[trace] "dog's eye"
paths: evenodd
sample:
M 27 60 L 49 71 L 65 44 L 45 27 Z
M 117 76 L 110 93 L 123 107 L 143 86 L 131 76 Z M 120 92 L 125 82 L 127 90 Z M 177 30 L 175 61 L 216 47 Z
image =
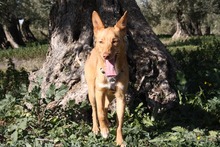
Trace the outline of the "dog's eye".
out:
M 103 44 L 103 41 L 101 40 L 97 42 L 101 43 L 99 44 Z

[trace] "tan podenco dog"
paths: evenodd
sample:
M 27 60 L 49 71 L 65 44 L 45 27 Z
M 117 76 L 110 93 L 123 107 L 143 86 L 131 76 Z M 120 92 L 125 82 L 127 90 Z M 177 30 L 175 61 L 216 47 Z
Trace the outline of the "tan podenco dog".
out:
M 129 74 L 126 53 L 126 38 L 127 12 L 125 12 L 118 22 L 112 27 L 105 28 L 103 23 L 100 17 L 95 10 L 92 14 L 92 20 L 94 32 L 95 42 L 95 46 L 92 51 L 85 64 L 85 75 L 86 81 L 88 85 L 88 90 L 89 98 L 92 108 L 93 131 L 96 135 L 100 129 L 101 135 L 105 138 L 107 138 L 109 133 L 107 114 L 109 104 L 115 97 L 116 99 L 117 125 L 116 143 L 119 145 L 123 146 L 123 139 L 122 132 L 123 120 L 125 108 L 125 95 L 128 85 L 129 78 Z

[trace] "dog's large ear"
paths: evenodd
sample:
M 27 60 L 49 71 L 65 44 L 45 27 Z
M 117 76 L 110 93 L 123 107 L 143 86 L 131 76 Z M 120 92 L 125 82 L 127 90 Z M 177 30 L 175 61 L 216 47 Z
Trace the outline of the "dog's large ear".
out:
M 119 29 L 121 31 L 126 31 L 127 21 L 127 11 L 125 11 L 125 12 L 118 22 L 116 23 L 115 27 Z
M 99 15 L 96 11 L 93 11 L 92 16 L 92 22 L 95 35 L 97 31 L 104 28 L 104 25 Z

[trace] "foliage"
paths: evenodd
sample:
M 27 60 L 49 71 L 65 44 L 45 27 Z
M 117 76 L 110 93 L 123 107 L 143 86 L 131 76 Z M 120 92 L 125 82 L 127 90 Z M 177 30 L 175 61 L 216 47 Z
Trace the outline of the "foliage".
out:
M 18 0 L 0 0 L 0 23 L 5 23 L 6 19 L 8 21 L 13 17 L 17 19 L 22 19 L 27 18 L 34 22 L 34 24 L 42 27 L 46 27 L 47 25 L 47 20 L 49 15 L 49 11 L 51 7 L 54 2 L 54 0 Z
M 153 117 L 151 113 L 143 103 L 139 103 L 134 109 L 126 108 L 124 125 L 123 129 L 125 141 L 128 146 L 207 146 L 220 146 L 220 133 L 219 129 L 220 111 L 219 70 L 220 42 L 216 39 L 200 38 L 200 41 L 194 39 L 186 41 L 184 45 L 191 44 L 195 45 L 198 41 L 198 49 L 194 50 L 178 50 L 172 53 L 180 67 L 177 76 L 177 81 L 176 85 L 179 96 L 179 105 L 172 109 L 158 114 Z M 115 112 L 109 113 L 108 117 L 111 124 L 110 131 L 110 135 L 108 139 L 104 139 L 99 135 L 95 136 L 91 131 L 91 108 L 88 101 L 78 104 L 71 100 L 65 110 L 61 106 L 49 107 L 51 104 L 58 103 L 67 90 L 65 84 L 58 89 L 53 85 L 50 86 L 45 98 L 41 98 L 41 89 L 39 86 L 42 78 L 39 78 L 39 83 L 29 93 L 27 89 L 28 83 L 27 73 L 24 71 L 19 71 L 15 70 L 13 63 L 9 62 L 9 69 L 5 72 L 0 72 L 0 86 L 4 93 L 0 92 L 1 96 L 0 101 L 0 145 L 3 146 L 86 146 L 115 146 L 116 120 L 116 116 Z M 178 46 L 178 41 L 174 45 Z M 202 45 L 199 45 L 201 40 Z M 179 43 L 180 47 L 183 44 Z
M 25 8 L 29 7 L 28 11 L 24 10 L 24 14 L 25 13 L 22 18 L 28 18 L 32 20 L 33 24 L 35 27 L 36 28 L 48 28 L 48 22 L 49 16 L 49 12 L 53 4 L 54 2 L 55 4 L 55 0 L 31 0 L 33 1 L 29 1 L 28 0 L 29 4 L 28 6 L 27 4 Z
M 4 99 L 7 96 L 11 95 L 12 97 L 15 96 L 18 98 L 22 98 L 22 96 L 21 91 L 22 93 L 24 89 L 22 88 L 27 87 L 28 83 L 29 85 L 28 77 L 28 73 L 22 69 L 19 71 L 18 72 L 15 68 L 15 66 L 11 59 L 9 59 L 8 62 L 8 69 L 4 72 L 0 71 L 0 100 Z
M 220 71 L 219 67 L 220 61 L 220 41 L 216 39 L 213 40 L 208 42 L 206 42 L 201 44 L 196 50 L 188 51 L 183 49 L 182 51 L 178 50 L 175 52 L 174 57 L 178 63 L 180 67 L 180 69 L 184 72 L 184 76 L 187 81 L 186 82 L 184 86 L 185 90 L 189 94 L 193 94 L 202 90 L 206 99 L 212 98 L 214 96 L 219 96 L 218 93 L 219 93 L 218 89 L 220 88 Z
M 96 136 L 91 132 L 91 122 L 84 116 L 80 115 L 82 111 L 87 111 L 91 109 L 87 102 L 79 104 L 75 104 L 72 100 L 65 110 L 59 107 L 57 107 L 52 110 L 46 108 L 47 104 L 54 100 L 54 93 L 62 93 L 61 95 L 65 93 L 65 88 L 57 89 L 55 90 L 53 85 L 48 92 L 49 100 L 41 102 L 40 93 L 40 88 L 36 87 L 29 93 L 23 93 L 23 99 L 16 100 L 16 98 L 8 95 L 0 106 L 0 112 L 5 114 L 0 119 L 4 121 L 7 125 L 1 126 L 1 133 L 4 137 L 4 140 L 1 140 L 2 144 L 9 146 L 66 146 L 114 146 L 115 135 L 116 129 L 114 124 L 116 123 L 115 118 L 115 113 L 113 112 L 109 114 L 109 118 L 112 125 L 110 131 L 110 135 L 107 140 L 103 139 L 100 135 Z M 192 130 L 180 122 L 185 119 L 189 119 L 189 114 L 194 115 L 191 110 L 181 109 L 169 113 L 171 114 L 160 114 L 155 122 L 151 117 L 142 103 L 140 103 L 135 110 L 131 111 L 127 108 L 126 109 L 124 128 L 124 134 L 125 140 L 128 146 L 159 146 L 168 145 L 172 146 L 179 145 L 192 145 L 196 146 L 203 145 L 216 146 L 219 142 L 219 132 L 214 130 L 195 128 Z M 181 120 L 174 122 L 176 118 Z M 172 116 L 176 117 L 175 119 L 170 117 Z M 194 125 L 199 122 L 193 122 Z M 31 107 L 27 105 L 31 103 Z M 188 124 L 192 123 L 192 119 Z M 206 119 L 202 122 L 205 123 Z
M 165 12 L 161 14 L 163 18 L 164 17 L 169 18 L 174 18 L 176 14 L 180 11 L 183 13 L 183 17 L 189 21 L 193 20 L 194 18 L 198 19 L 194 21 L 199 21 L 205 17 L 209 10 L 208 7 L 209 6 L 207 1 L 201 0 L 189 1 L 191 0 L 177 0 L 173 1 L 167 0 L 159 0 L 155 1 L 150 1 L 148 2 L 151 6 L 154 11 L 158 13 L 159 12 Z

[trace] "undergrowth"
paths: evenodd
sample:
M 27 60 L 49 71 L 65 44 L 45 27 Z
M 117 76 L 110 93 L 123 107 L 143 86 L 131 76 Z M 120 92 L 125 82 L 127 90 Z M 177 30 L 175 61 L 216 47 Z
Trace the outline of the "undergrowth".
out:
M 154 147 L 161 146 L 209 146 L 211 147 L 220 145 L 220 133 L 219 129 L 220 111 L 220 71 L 219 67 L 220 57 L 220 43 L 217 39 L 203 44 L 196 50 L 190 51 L 178 50 L 173 55 L 179 66 L 179 70 L 177 73 L 177 80 L 176 87 L 179 98 L 179 105 L 172 109 L 152 117 L 150 112 L 142 102 L 133 110 L 126 108 L 123 131 L 124 133 L 124 139 L 128 147 L 135 147 L 150 146 Z M 45 99 L 41 98 L 40 77 L 38 84 L 28 93 L 28 73 L 23 70 L 16 70 L 13 63 L 9 60 L 8 66 L 8 70 L 4 72 L 0 71 L 0 146 L 24 146 L 28 147 L 35 146 L 80 146 L 92 147 L 101 146 L 110 147 L 115 146 L 116 122 L 116 116 L 115 112 L 111 112 L 108 116 L 111 123 L 110 131 L 110 135 L 108 139 L 104 139 L 99 135 L 94 135 L 91 131 L 91 107 L 87 101 L 77 104 L 73 101 L 70 101 L 65 109 L 58 106 L 48 109 L 48 104 L 55 101 L 59 101 L 66 92 L 68 88 L 64 85 L 58 89 L 53 85 L 50 86 Z

